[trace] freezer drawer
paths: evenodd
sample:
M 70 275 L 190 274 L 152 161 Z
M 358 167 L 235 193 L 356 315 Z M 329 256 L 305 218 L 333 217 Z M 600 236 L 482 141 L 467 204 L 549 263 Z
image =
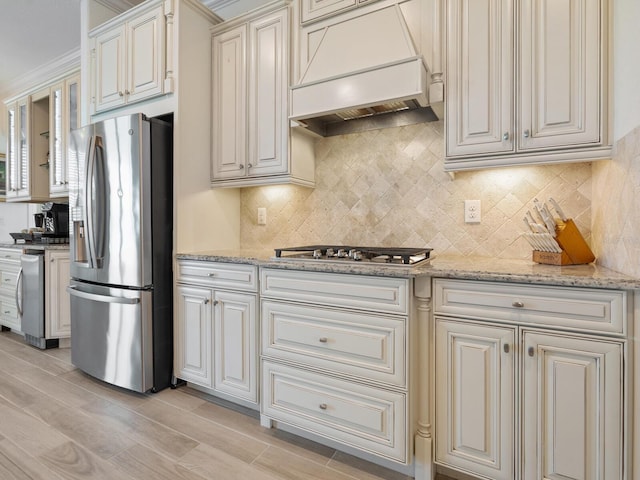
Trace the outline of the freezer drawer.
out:
M 152 315 L 152 291 L 115 288 L 72 281 L 69 287 L 71 310 L 71 357 L 73 364 L 88 374 L 112 384 L 135 391 L 144 392 L 153 388 Z

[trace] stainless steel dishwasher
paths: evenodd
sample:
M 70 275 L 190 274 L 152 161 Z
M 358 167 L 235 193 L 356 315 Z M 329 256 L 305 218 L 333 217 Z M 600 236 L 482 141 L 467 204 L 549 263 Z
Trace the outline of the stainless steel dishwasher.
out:
M 21 268 L 16 287 L 16 303 L 21 322 L 21 329 L 27 343 L 41 349 L 58 347 L 58 339 L 45 340 L 45 283 L 44 260 L 44 250 L 31 250 L 25 249 L 21 257 Z

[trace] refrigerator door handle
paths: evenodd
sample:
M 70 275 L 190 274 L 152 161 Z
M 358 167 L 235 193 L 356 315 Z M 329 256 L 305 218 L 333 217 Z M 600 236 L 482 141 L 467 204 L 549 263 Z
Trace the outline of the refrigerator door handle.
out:
M 22 297 L 22 280 L 23 272 L 22 268 L 20 268 L 17 279 L 16 284 L 15 297 L 16 307 L 19 315 L 21 318 L 23 313 L 22 306 L 20 300 Z
M 97 195 L 95 201 L 96 216 L 94 217 L 94 221 L 97 219 L 93 226 L 93 230 L 95 234 L 93 238 L 95 259 L 97 268 L 101 268 L 103 263 L 104 255 L 106 225 L 106 212 L 107 202 L 105 196 L 107 187 L 105 179 L 105 172 L 104 149 L 103 140 L 101 136 L 96 136 L 95 145 L 94 170 L 93 174 L 98 182 Z
M 129 298 L 108 296 L 96 294 L 85 292 L 79 290 L 74 286 L 67 287 L 67 291 L 70 295 L 85 299 L 106 303 L 129 304 L 136 304 L 140 303 L 140 298 Z
M 86 174 L 85 179 L 85 195 L 84 204 L 86 232 L 85 236 L 88 255 L 89 268 L 96 268 L 96 261 L 94 237 L 94 213 L 91 207 L 93 194 L 93 181 L 95 169 L 96 145 L 96 137 L 94 134 L 90 140 Z

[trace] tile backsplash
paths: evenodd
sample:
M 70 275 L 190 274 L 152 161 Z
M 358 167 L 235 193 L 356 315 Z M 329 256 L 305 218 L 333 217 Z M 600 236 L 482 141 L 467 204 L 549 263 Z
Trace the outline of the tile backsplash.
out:
M 640 127 L 637 127 L 616 143 L 614 155 L 611 161 L 594 163 L 593 172 L 593 249 L 598 258 L 598 264 L 632 276 L 640 277 Z
M 503 258 L 531 258 L 531 247 L 520 235 L 524 230 L 522 219 L 536 197 L 545 201 L 551 196 L 560 202 L 567 214 L 573 218 L 588 242 L 591 234 L 592 171 L 590 163 L 527 167 L 516 167 L 457 173 L 453 178 L 443 170 L 444 143 L 442 121 L 318 139 L 316 143 L 316 189 L 293 186 L 274 186 L 243 189 L 241 195 L 241 248 L 269 248 L 320 243 L 352 244 L 378 246 L 432 247 L 435 254 L 485 255 Z M 481 224 L 464 224 L 464 199 L 481 199 Z M 267 225 L 257 225 L 257 207 L 267 207 Z

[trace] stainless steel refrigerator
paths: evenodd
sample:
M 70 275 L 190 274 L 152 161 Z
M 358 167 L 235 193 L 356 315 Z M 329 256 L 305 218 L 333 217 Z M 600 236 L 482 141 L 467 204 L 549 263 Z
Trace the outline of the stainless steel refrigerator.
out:
M 69 207 L 71 266 L 70 298 L 71 302 L 71 359 L 73 364 L 85 372 L 106 382 L 138 392 L 157 391 L 171 384 L 173 357 L 172 296 L 172 123 L 135 114 L 102 121 L 72 132 L 69 150 Z

